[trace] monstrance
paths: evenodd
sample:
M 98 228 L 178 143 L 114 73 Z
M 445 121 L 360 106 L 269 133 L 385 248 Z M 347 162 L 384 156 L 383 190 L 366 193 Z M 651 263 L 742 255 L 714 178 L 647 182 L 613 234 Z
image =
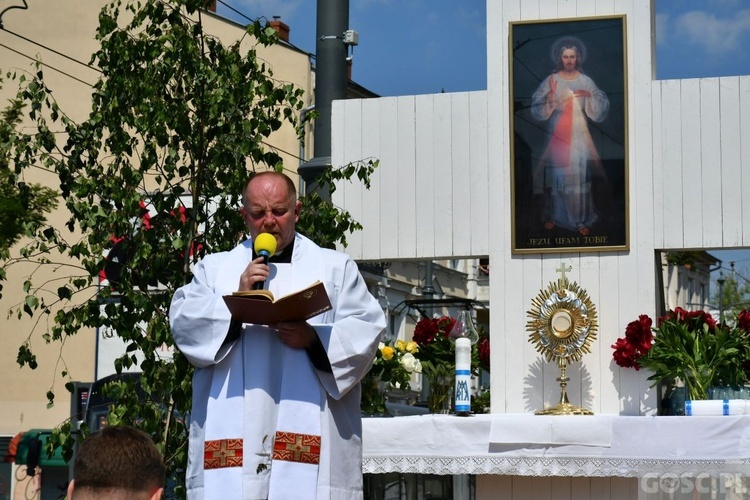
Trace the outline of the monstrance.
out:
M 585 290 L 576 283 L 570 283 L 564 274 L 573 268 L 563 266 L 556 270 L 562 274 L 555 284 L 551 282 L 546 290 L 542 290 L 532 301 L 532 309 L 526 313 L 530 319 L 527 323 L 530 341 L 545 358 L 547 362 L 556 361 L 562 374 L 558 379 L 561 389 L 560 404 L 535 412 L 538 415 L 593 415 L 593 411 L 571 405 L 568 399 L 566 388 L 569 379 L 566 375 L 567 364 L 580 360 L 583 354 L 591 352 L 591 345 L 596 338 L 597 326 L 596 309 Z

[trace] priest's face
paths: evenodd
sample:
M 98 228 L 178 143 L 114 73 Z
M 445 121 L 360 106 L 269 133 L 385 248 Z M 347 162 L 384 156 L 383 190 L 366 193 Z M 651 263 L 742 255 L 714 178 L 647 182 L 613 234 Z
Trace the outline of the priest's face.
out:
M 301 203 L 295 199 L 295 193 L 290 191 L 283 177 L 271 175 L 257 177 L 250 181 L 245 190 L 244 203 L 242 210 L 243 217 L 253 239 L 259 234 L 264 232 L 272 234 L 277 242 L 277 252 L 281 251 L 294 241 L 295 225 L 299 217 Z

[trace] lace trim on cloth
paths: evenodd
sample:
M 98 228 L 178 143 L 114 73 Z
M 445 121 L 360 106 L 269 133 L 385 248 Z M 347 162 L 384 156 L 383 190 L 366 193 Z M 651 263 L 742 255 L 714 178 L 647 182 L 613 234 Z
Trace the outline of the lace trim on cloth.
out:
M 394 472 L 445 475 L 474 474 L 514 475 L 518 476 L 617 477 L 640 477 L 648 473 L 666 473 L 694 475 L 705 474 L 716 476 L 726 473 L 750 473 L 750 459 L 737 461 L 717 460 L 655 460 L 651 459 L 613 458 L 600 459 L 584 457 L 498 457 L 401 456 L 397 457 L 371 456 L 363 460 L 363 473 L 378 474 Z

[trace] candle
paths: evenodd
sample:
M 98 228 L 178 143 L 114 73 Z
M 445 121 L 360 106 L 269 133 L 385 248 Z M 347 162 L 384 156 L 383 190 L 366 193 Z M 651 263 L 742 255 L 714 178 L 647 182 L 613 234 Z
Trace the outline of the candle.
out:
M 471 373 L 471 340 L 466 337 L 461 337 L 455 339 L 455 359 L 456 363 L 454 396 L 455 398 L 455 412 L 459 415 L 466 415 L 470 414 L 471 408 L 471 395 L 470 391 Z

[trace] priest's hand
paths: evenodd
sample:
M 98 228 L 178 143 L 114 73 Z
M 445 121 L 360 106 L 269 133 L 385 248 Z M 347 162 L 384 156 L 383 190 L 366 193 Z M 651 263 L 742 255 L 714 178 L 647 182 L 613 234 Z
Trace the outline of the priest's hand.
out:
M 264 257 L 259 257 L 248 264 L 248 265 L 240 276 L 238 291 L 243 291 L 252 290 L 255 284 L 267 280 L 270 274 L 270 269 L 268 265 L 264 263 Z
M 290 347 L 300 349 L 310 347 L 317 337 L 317 334 L 311 325 L 304 321 L 295 321 L 293 322 L 283 322 L 271 325 L 276 329 L 278 337 L 284 344 Z

